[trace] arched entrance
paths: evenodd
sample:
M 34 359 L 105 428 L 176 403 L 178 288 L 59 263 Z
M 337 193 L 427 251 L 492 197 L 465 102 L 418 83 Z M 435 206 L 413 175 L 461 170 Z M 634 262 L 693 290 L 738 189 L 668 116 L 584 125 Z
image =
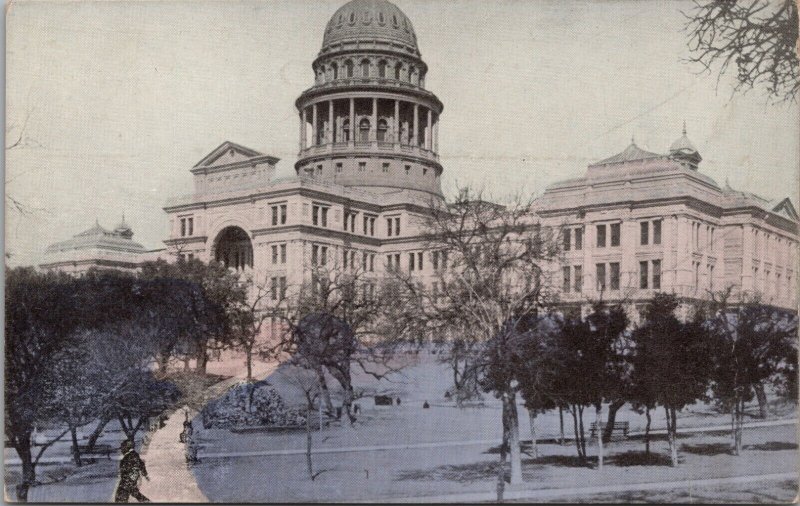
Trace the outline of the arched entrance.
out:
M 234 226 L 229 226 L 222 230 L 219 234 L 215 242 L 214 257 L 216 261 L 223 263 L 226 267 L 238 270 L 242 270 L 253 267 L 253 250 L 252 243 L 247 233 L 241 228 Z

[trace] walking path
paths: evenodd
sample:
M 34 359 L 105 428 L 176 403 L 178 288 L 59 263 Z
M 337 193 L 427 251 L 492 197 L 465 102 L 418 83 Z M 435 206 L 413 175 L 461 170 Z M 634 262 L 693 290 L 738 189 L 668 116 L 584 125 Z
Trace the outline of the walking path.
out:
M 150 481 L 144 480 L 141 484 L 141 492 L 153 502 L 181 502 L 206 503 L 210 500 L 202 493 L 193 474 L 188 467 L 186 460 L 186 445 L 179 440 L 185 418 L 184 412 L 188 409 L 190 421 L 198 413 L 185 405 L 171 414 L 164 426 L 150 435 L 149 442 L 142 450 L 142 456 L 146 463 Z M 221 395 L 231 387 L 245 378 L 244 373 L 213 385 L 206 390 L 204 397 L 213 398 Z M 254 377 L 265 377 L 276 367 L 271 364 L 260 364 L 259 370 L 254 372 Z
M 332 448 L 320 448 L 313 450 L 313 454 L 324 454 L 381 451 L 409 449 L 434 448 L 495 444 L 500 443 L 495 439 L 489 440 L 474 440 L 439 442 L 393 445 L 380 445 Z M 198 453 L 198 457 L 202 459 L 217 458 L 273 456 L 305 455 L 306 449 L 286 449 L 284 450 L 269 450 L 242 452 L 218 452 Z M 761 427 L 795 425 L 798 423 L 798 419 L 788 419 L 746 423 L 743 428 L 757 428 Z M 681 434 L 730 430 L 730 425 L 713 425 L 715 426 L 689 427 L 677 430 Z M 666 433 L 662 431 L 651 431 L 651 434 Z M 641 433 L 630 433 L 631 436 L 645 434 Z
M 505 501 L 513 500 L 528 501 L 534 502 L 542 499 L 611 493 L 647 491 L 652 490 L 691 489 L 706 486 L 715 486 L 770 481 L 797 480 L 797 472 L 738 476 L 734 477 L 658 482 L 635 483 L 631 484 L 553 489 L 507 491 L 502 495 Z M 442 502 L 453 503 L 495 502 L 497 498 L 496 492 L 476 492 L 445 495 L 382 499 L 382 502 L 399 503 L 438 503 Z

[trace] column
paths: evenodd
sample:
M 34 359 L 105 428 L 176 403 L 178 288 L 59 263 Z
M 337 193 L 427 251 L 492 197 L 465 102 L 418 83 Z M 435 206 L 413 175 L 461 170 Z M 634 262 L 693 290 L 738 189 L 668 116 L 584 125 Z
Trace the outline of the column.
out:
M 411 144 L 418 147 L 419 131 L 419 105 L 414 103 L 413 124 L 413 135 Z
M 399 108 L 399 100 L 394 100 L 394 113 L 393 132 L 396 144 L 400 144 L 401 141 L 400 136 L 400 131 Z
M 333 143 L 335 140 L 335 135 L 334 112 L 334 105 L 333 100 L 330 100 L 329 103 L 328 121 L 329 127 L 329 137 L 328 139 L 329 143 Z
M 350 134 L 349 145 L 352 147 L 355 139 L 355 111 L 354 98 L 350 98 L 349 106 L 350 126 Z
M 312 145 L 318 145 L 318 110 L 317 103 L 314 103 L 312 107 L 313 107 L 312 112 Z
M 438 133 L 439 117 L 437 114 L 433 127 L 433 151 L 438 153 Z
M 304 106 L 301 113 L 301 138 L 300 142 L 301 146 L 301 149 L 305 149 L 307 146 L 307 112 Z
M 370 141 L 377 141 L 377 117 L 378 99 L 373 97 L 372 102 L 372 115 L 370 129 Z
M 433 150 L 432 143 L 432 110 L 427 108 L 427 129 L 426 134 L 425 145 L 426 149 Z
M 662 219 L 662 242 L 661 247 L 663 252 L 662 263 L 662 290 L 668 292 L 672 290 L 675 283 L 675 277 L 673 269 L 674 259 L 674 229 L 677 217 L 666 215 Z

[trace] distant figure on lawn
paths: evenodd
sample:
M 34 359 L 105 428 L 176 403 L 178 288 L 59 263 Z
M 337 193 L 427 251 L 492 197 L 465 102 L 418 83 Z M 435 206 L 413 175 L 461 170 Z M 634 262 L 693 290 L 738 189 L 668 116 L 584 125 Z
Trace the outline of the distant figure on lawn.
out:
M 396 403 L 399 407 L 401 404 L 401 399 L 398 397 L 396 400 Z
M 144 476 L 149 482 L 149 479 L 144 461 L 140 458 L 139 454 L 135 451 L 133 441 L 126 440 L 121 443 L 120 448 L 123 457 L 120 462 L 120 479 L 115 496 L 115 502 L 128 502 L 131 495 L 140 502 L 151 502 L 148 498 L 141 493 L 138 487 L 139 477 Z
M 430 407 L 430 406 L 427 400 L 423 402 L 423 409 L 429 409 Z

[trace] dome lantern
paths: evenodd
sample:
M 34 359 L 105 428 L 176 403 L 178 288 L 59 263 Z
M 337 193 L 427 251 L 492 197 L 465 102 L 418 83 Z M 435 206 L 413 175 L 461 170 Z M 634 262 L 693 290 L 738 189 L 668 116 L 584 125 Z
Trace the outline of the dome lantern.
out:
M 682 164 L 696 170 L 702 158 L 696 148 L 687 136 L 686 125 L 685 120 L 683 124 L 682 136 L 671 144 L 669 152 L 670 158 L 678 161 Z

